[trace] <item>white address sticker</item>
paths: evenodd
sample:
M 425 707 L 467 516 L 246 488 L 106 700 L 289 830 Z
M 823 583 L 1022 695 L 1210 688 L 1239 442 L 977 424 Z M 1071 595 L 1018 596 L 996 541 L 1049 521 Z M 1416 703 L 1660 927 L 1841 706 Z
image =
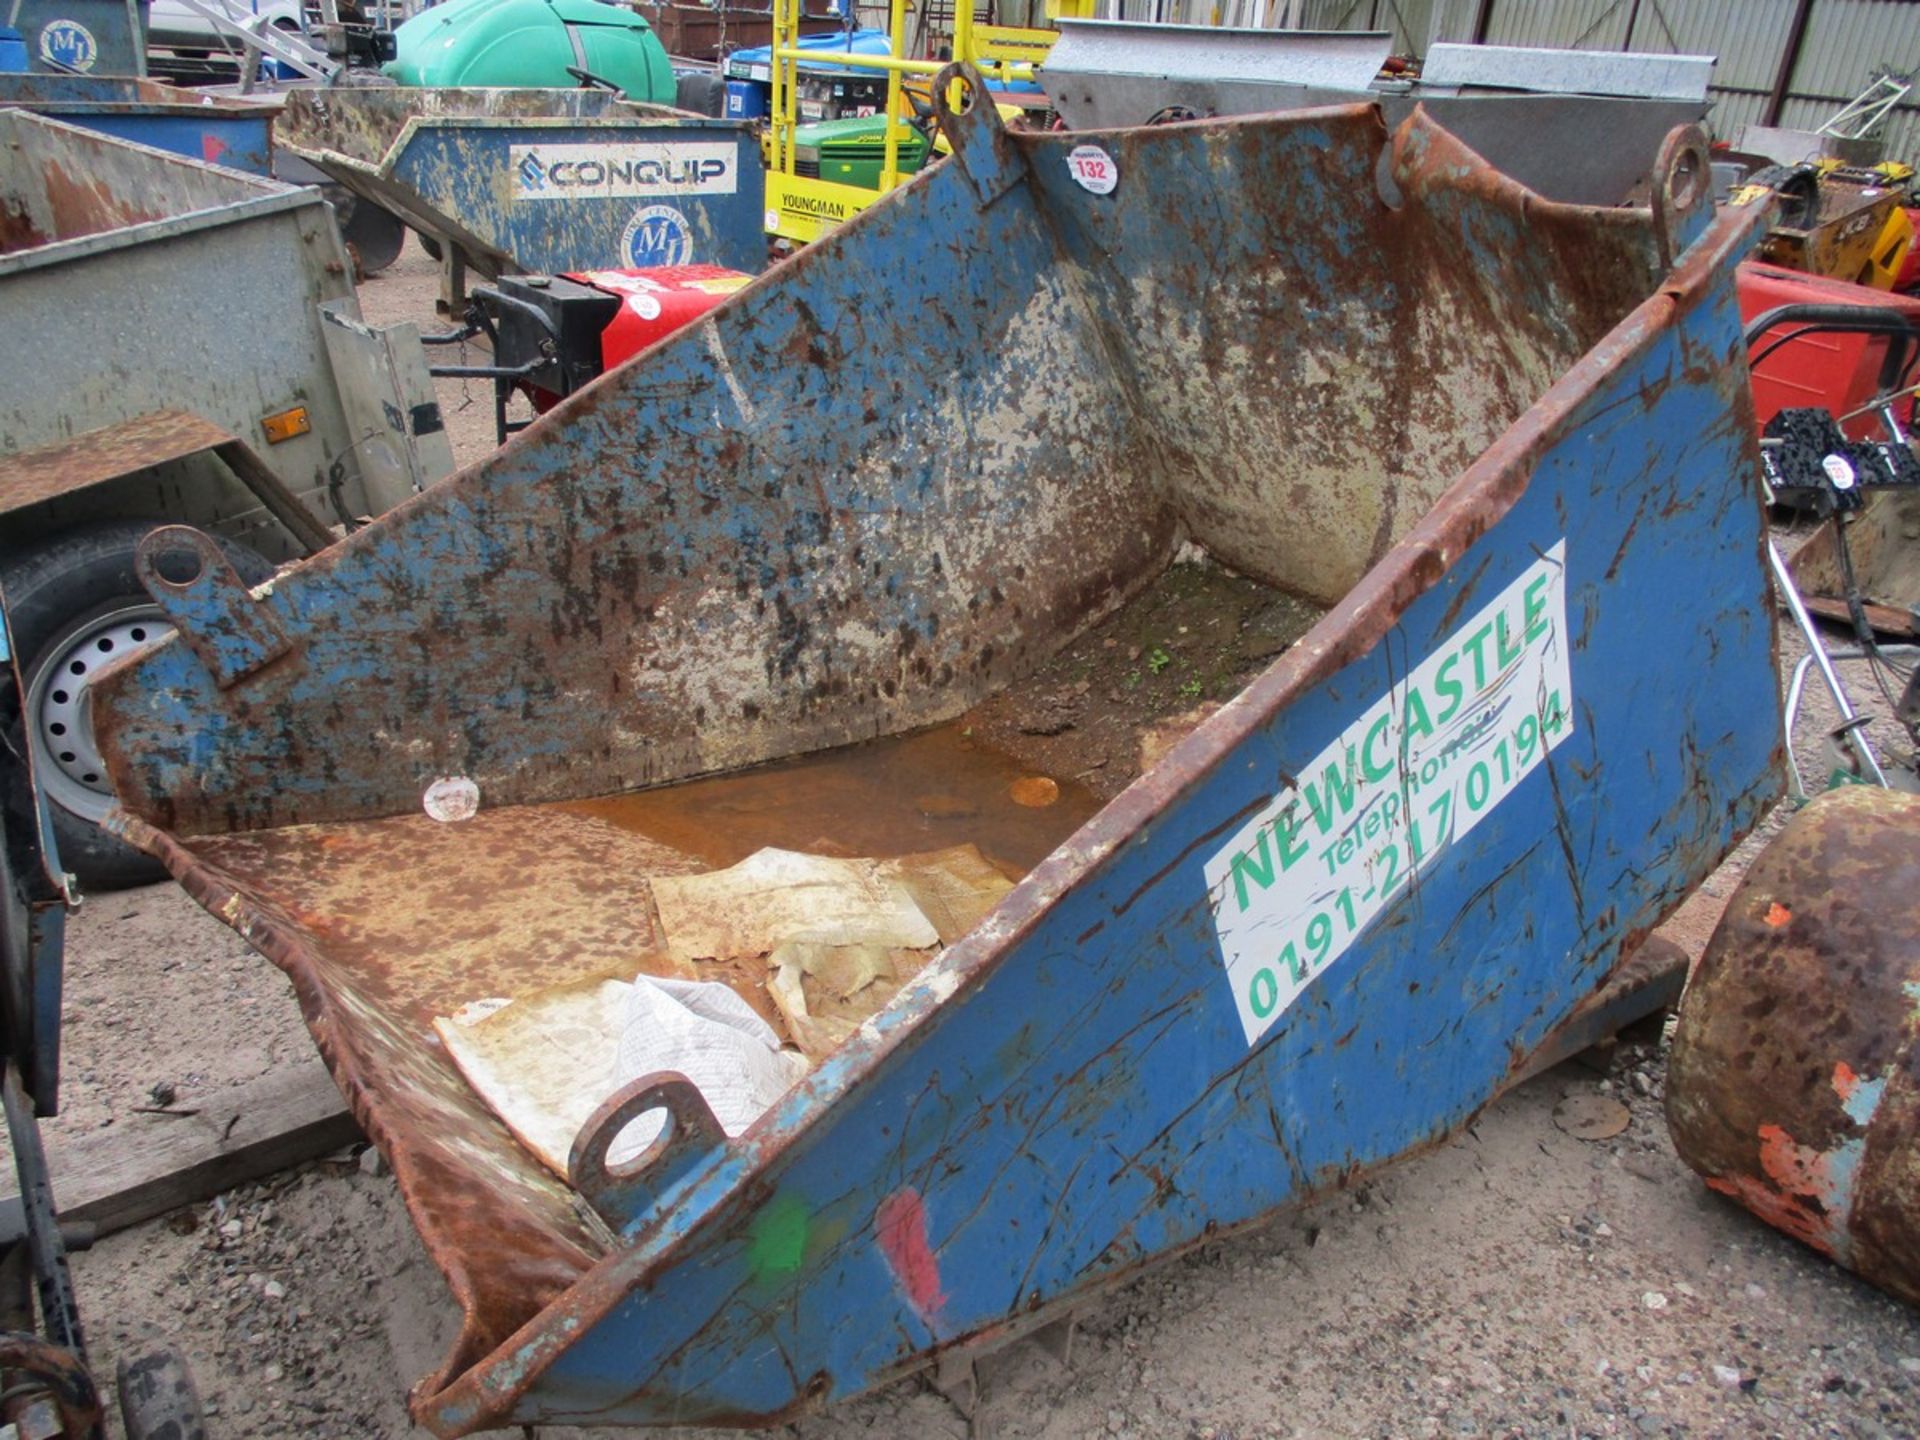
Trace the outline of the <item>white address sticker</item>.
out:
M 1225 967 L 1249 1046 L 1257 1041 L 1446 846 L 1465 835 L 1574 731 L 1573 702 L 1566 633 L 1565 542 L 1560 541 L 1381 697 L 1301 771 L 1298 783 L 1280 793 L 1205 864 L 1204 871 Z
M 1083 189 L 1096 194 L 1109 194 L 1116 188 L 1118 180 L 1118 166 L 1109 153 L 1099 146 L 1084 144 L 1075 147 L 1068 156 L 1068 167 L 1073 178 Z
M 514 200 L 558 200 L 580 198 L 637 198 L 736 193 L 739 185 L 737 148 L 730 143 L 663 143 L 515 145 L 509 148 Z

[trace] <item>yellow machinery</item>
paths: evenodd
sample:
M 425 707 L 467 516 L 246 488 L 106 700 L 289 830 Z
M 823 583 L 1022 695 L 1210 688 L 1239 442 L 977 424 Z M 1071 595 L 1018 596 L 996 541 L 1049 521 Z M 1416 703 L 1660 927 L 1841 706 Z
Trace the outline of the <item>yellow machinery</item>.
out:
M 1762 241 L 1758 256 L 1771 263 L 1883 290 L 1892 289 L 1914 237 L 1914 228 L 1903 206 L 1915 178 L 1911 166 L 1887 163 L 1869 170 L 1850 168 L 1830 158 L 1759 178 L 1742 193 L 1778 193 L 1784 202 L 1781 216 Z
M 798 49 L 801 0 L 774 0 L 769 132 L 767 137 L 766 228 L 771 235 L 806 244 L 871 204 L 912 176 L 900 168 L 902 143 L 910 139 L 911 94 L 908 77 L 920 81 L 921 93 L 946 62 L 906 57 L 904 53 L 908 0 L 892 0 L 888 28 L 892 50 L 887 56 L 832 52 L 833 65 L 882 70 L 887 73 L 885 145 L 877 189 L 800 174 L 798 148 L 800 67 L 805 61 L 821 62 L 821 52 Z M 990 79 L 1031 80 L 1033 65 L 1044 60 L 1058 34 L 1053 30 L 976 24 L 970 0 L 959 0 L 953 16 L 952 59 L 972 63 Z M 1048 18 L 1092 14 L 1094 0 L 1049 0 Z

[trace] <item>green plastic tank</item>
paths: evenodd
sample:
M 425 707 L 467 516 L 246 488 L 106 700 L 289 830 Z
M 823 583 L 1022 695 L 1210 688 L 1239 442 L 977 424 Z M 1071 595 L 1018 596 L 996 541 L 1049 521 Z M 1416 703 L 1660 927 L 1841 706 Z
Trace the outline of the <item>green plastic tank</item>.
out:
M 396 57 L 383 67 L 386 74 L 404 86 L 431 86 L 573 88 L 581 83 L 567 68 L 580 67 L 618 87 L 631 100 L 673 105 L 675 81 L 668 54 L 645 20 L 631 9 L 594 0 L 445 0 L 402 24 L 395 32 Z

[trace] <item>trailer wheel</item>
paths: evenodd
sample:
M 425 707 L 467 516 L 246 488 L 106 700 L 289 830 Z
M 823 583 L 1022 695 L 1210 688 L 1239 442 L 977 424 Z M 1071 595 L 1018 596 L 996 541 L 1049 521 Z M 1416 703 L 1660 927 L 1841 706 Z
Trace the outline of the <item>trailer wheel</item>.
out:
M 117 1364 L 116 1382 L 124 1431 L 128 1440 L 208 1440 L 201 1400 L 185 1358 L 172 1346 L 163 1346 L 131 1358 L 123 1356 Z
M 373 276 L 390 267 L 401 253 L 407 233 L 404 223 L 396 216 L 380 207 L 352 197 L 344 210 L 336 205 L 343 242 L 350 246 L 362 276 Z
M 171 631 L 134 574 L 134 550 L 140 539 L 164 520 L 126 520 L 81 527 L 63 533 L 29 551 L 9 556 L 0 566 L 15 643 L 25 658 L 23 722 L 34 757 L 36 775 L 49 800 L 61 865 L 90 889 L 117 889 L 165 878 L 161 864 L 97 828 L 113 801 L 92 729 L 85 689 L 92 675 L 108 662 Z M 238 574 L 251 585 L 269 577 L 275 567 L 251 549 L 221 541 Z

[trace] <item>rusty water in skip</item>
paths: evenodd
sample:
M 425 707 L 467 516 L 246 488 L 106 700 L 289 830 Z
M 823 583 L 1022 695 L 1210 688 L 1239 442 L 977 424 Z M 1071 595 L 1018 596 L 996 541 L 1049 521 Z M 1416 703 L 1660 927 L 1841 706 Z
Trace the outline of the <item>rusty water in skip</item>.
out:
M 1170 566 L 1154 583 L 1065 648 L 1052 662 L 945 725 L 702 780 L 557 805 L 553 808 L 617 825 L 716 868 L 733 865 L 763 845 L 838 856 L 892 857 L 972 843 L 1010 879 L 1019 880 L 1143 769 L 1142 743 L 1164 749 L 1310 627 L 1322 610 L 1208 561 Z
M 1009 880 L 1019 880 L 1143 770 L 1143 739 L 1176 739 L 1300 636 L 1320 610 L 1209 562 L 1175 565 L 1130 602 L 1081 633 L 1049 663 L 944 725 L 668 786 L 600 797 L 513 806 L 492 805 L 483 788 L 473 818 L 444 824 L 422 813 L 202 836 L 193 843 L 201 862 L 244 891 L 274 894 L 294 916 L 325 931 L 325 951 L 311 954 L 336 983 L 417 1027 L 482 995 L 514 996 L 602 974 L 649 970 L 664 941 L 654 917 L 653 880 L 730 867 L 762 847 L 880 860 L 971 844 Z M 764 1008 L 764 964 L 730 962 L 701 969 Z
M 716 868 L 732 866 L 763 846 L 834 856 L 888 858 L 972 843 L 1008 877 L 1017 881 L 1098 809 L 1098 800 L 1084 782 L 1044 774 L 977 738 L 965 720 L 919 732 L 836 749 L 792 761 L 657 789 L 560 804 L 554 808 L 596 819 L 648 837 Z
M 566 1178 L 568 1144 L 606 1092 L 587 1082 L 623 1050 L 638 974 L 663 983 L 714 981 L 748 1003 L 766 1040 L 815 1065 L 1068 837 L 1318 615 L 1316 609 L 1210 562 L 1177 564 L 1038 669 L 947 724 L 673 785 L 573 801 L 473 809 L 462 821 L 412 816 L 206 837 L 205 856 L 252 887 L 270 885 L 305 918 L 323 917 L 335 995 L 357 995 L 416 1025 L 542 1165 Z M 731 924 L 743 896 L 764 897 L 764 880 L 736 869 L 789 864 L 766 851 L 873 867 L 884 913 L 904 894 L 927 933 L 922 939 L 840 939 L 805 957 L 784 944 L 812 930 Z M 927 900 L 927 871 L 948 883 Z M 710 1078 L 724 1095 L 736 1070 Z M 691 1070 L 681 1058 L 648 1069 Z M 719 930 L 734 943 L 702 943 Z M 804 908 L 799 896 L 771 908 Z

